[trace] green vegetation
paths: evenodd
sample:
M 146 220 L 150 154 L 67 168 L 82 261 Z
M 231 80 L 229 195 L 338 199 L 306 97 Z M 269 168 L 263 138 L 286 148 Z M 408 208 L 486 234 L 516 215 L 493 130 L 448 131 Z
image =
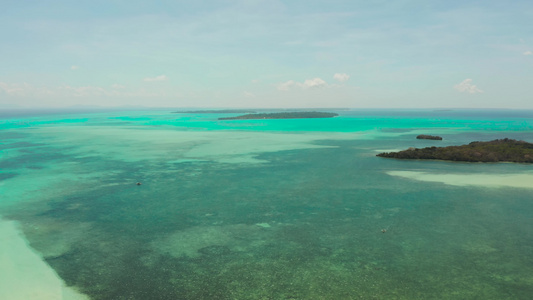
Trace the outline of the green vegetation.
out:
M 207 113 L 205 114 L 214 113 L 256 113 L 256 111 L 240 109 L 228 109 L 224 110 L 204 110 L 184 111 L 176 111 L 171 113 L 191 113 L 198 114 Z
M 438 136 L 426 135 L 419 135 L 415 138 L 420 139 L 437 140 L 442 140 L 442 137 Z
M 421 149 L 415 148 L 410 148 L 406 150 L 398 152 L 382 153 L 378 154 L 379 157 L 406 159 L 432 159 L 452 161 L 481 162 L 508 162 L 533 163 L 533 144 L 523 141 L 519 141 L 505 138 L 486 142 L 471 142 L 469 145 L 441 147 L 429 147 Z
M 219 120 L 233 120 L 254 119 L 288 119 L 311 118 L 331 118 L 339 115 L 335 113 L 323 112 L 318 112 L 291 112 L 269 113 L 249 114 L 233 117 L 229 117 L 219 118 Z

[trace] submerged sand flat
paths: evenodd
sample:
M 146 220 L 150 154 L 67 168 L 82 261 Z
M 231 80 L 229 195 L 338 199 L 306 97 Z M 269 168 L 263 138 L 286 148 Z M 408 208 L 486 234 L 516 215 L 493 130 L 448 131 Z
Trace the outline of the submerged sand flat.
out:
M 94 126 L 89 127 L 79 126 L 71 126 L 69 127 L 47 127 L 33 129 L 31 132 L 36 134 L 36 138 L 40 139 L 45 143 L 66 147 L 77 146 L 73 153 L 79 157 L 98 156 L 132 162 L 152 159 L 170 161 L 195 161 L 212 161 L 224 163 L 260 163 L 265 161 L 256 158 L 257 154 L 289 150 L 332 147 L 315 143 L 320 140 L 351 140 L 363 137 L 360 133 L 334 133 L 328 132 L 304 133 L 292 133 L 245 131 L 211 131 L 171 130 L 165 127 L 160 129 L 156 128 L 149 129 L 137 127 L 114 128 Z
M 0 220 L 0 299 L 19 300 L 47 300 L 58 299 L 70 300 L 89 299 L 87 296 L 81 294 L 72 288 L 66 286 L 64 282 L 60 279 L 53 269 L 48 266 L 37 254 L 30 249 L 26 240 L 20 235 L 14 221 L 6 221 Z
M 450 185 L 459 186 L 469 186 L 500 187 L 526 188 L 533 189 L 533 173 L 501 174 L 432 174 L 427 172 L 409 171 L 390 171 L 386 174 L 393 176 L 397 176 L 421 181 L 432 182 L 438 182 Z

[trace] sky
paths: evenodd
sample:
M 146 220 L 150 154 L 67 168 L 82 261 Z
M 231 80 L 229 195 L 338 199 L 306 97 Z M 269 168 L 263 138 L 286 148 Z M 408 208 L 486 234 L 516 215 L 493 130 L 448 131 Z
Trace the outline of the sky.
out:
M 226 107 L 303 108 L 333 107 L 354 108 L 496 108 L 533 109 L 533 0 L 496 1 L 369 0 L 289 1 L 236 0 L 156 1 L 114 0 L 73 1 L 55 0 L 0 0 L 0 108 L 28 108 L 84 106 L 122 106 L 219 108 Z

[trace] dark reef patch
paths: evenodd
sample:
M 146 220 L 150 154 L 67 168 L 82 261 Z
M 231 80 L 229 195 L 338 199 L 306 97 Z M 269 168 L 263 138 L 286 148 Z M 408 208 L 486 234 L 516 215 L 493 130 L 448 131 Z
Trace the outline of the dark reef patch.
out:
M 420 139 L 437 140 L 442 140 L 442 137 L 438 136 L 426 135 L 419 135 L 415 138 Z

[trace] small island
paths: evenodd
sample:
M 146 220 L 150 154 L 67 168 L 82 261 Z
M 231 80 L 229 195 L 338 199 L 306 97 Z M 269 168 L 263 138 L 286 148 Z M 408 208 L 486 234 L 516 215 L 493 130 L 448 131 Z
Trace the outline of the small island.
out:
M 269 113 L 263 113 L 249 114 L 233 117 L 222 117 L 218 120 L 239 120 L 260 119 L 291 119 L 314 118 L 331 118 L 339 115 L 335 113 L 323 112 L 317 112 L 291 112 Z
M 416 148 L 410 148 L 405 151 L 382 153 L 376 155 L 380 157 L 403 159 L 427 159 L 453 161 L 476 162 L 506 162 L 529 163 L 533 163 L 533 144 L 528 142 L 505 138 L 484 142 L 476 141 L 466 145 L 442 147 L 429 147 L 420 149 Z
M 256 111 L 241 109 L 226 109 L 222 110 L 203 110 L 183 111 L 176 111 L 171 113 L 182 113 L 201 114 L 214 114 L 219 113 L 223 114 L 232 113 L 256 113 Z
M 421 139 L 436 140 L 442 140 L 442 137 L 438 136 L 426 135 L 421 134 L 423 135 L 419 135 L 415 138 L 417 139 Z

